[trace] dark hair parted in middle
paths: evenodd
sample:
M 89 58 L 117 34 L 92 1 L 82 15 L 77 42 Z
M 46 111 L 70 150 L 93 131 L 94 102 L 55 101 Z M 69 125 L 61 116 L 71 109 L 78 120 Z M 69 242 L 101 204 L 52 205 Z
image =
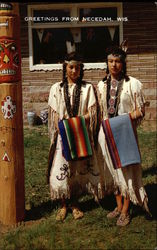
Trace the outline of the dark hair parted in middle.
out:
M 114 46 L 107 48 L 106 52 L 106 56 L 105 60 L 107 64 L 107 66 L 106 73 L 109 74 L 108 63 L 108 56 L 111 55 L 116 56 L 114 57 L 119 57 L 121 62 L 122 62 L 123 67 L 122 70 L 121 74 L 121 78 L 124 78 L 127 82 L 129 79 L 128 75 L 127 77 L 126 61 L 126 52 L 119 47 L 115 46 L 113 47 Z M 106 80 L 107 79 L 107 75 L 106 77 L 102 80 Z
M 73 53 L 68 54 L 65 56 L 65 60 L 63 64 L 63 76 L 62 80 L 61 87 L 67 82 L 66 73 L 66 67 L 68 63 L 68 62 L 73 61 L 79 62 L 77 63 L 80 64 L 80 75 L 77 81 L 77 84 L 81 84 L 82 83 L 83 75 L 84 75 L 83 68 L 84 66 L 82 62 L 82 58 L 81 55 L 75 52 L 71 52 Z

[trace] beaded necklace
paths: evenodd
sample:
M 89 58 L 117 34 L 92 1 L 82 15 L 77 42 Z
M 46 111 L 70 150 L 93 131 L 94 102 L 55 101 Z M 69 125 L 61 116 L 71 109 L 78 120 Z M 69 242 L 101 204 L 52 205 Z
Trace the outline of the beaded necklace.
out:
M 113 80 L 111 83 L 111 77 L 110 75 L 107 79 L 107 106 L 108 114 L 109 118 L 110 118 L 114 117 L 118 115 L 118 108 L 120 101 L 120 97 L 122 89 L 123 81 L 124 79 L 119 80 L 121 81 Z M 111 87 L 112 85 L 112 89 Z
M 69 92 L 68 89 L 68 84 L 66 79 L 64 86 L 63 87 L 64 91 L 64 95 L 65 103 L 68 114 L 70 118 L 73 117 L 77 116 L 78 114 L 79 107 L 80 101 L 81 85 L 81 83 L 76 83 L 76 86 L 74 87 L 73 96 L 72 101 L 73 99 L 72 105 L 71 105 Z

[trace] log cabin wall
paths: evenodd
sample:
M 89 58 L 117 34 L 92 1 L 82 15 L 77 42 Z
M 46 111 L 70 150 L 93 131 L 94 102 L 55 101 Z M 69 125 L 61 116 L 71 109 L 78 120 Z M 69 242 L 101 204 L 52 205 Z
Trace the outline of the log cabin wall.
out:
M 146 113 L 143 124 L 143 128 L 154 130 L 156 126 L 156 53 L 157 49 L 156 30 L 157 25 L 156 18 L 157 7 L 154 2 L 137 2 L 133 3 L 129 2 L 123 2 L 123 16 L 128 17 L 128 21 L 123 23 L 123 38 L 129 40 L 129 46 L 127 60 L 127 70 L 128 74 L 139 79 L 144 84 L 144 92 L 146 100 Z M 28 3 L 24 3 L 20 4 L 21 26 L 21 44 L 22 66 L 23 103 L 24 122 L 27 124 L 27 111 L 35 111 L 39 115 L 41 110 L 47 108 L 47 104 L 49 92 L 51 85 L 62 79 L 62 70 L 50 71 L 29 71 L 29 55 L 28 32 L 28 24 L 23 17 L 28 16 L 27 9 Z M 105 74 L 104 70 L 99 69 L 85 70 L 84 75 L 84 79 L 95 84 L 104 77 Z

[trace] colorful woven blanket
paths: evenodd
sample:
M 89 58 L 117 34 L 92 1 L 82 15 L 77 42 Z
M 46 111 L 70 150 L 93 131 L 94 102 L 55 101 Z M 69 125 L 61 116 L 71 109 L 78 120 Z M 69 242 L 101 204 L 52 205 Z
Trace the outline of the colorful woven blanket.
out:
M 127 166 L 129 165 L 141 163 L 141 159 L 139 150 L 135 136 L 129 114 L 127 114 L 104 120 L 103 119 L 102 124 L 104 132 L 106 136 L 106 140 L 113 164 L 113 165 L 115 169 Z
M 92 149 L 90 143 L 86 126 L 84 117 L 82 116 L 78 116 L 80 117 L 75 117 L 67 119 L 61 120 L 58 124 L 62 140 L 63 146 L 63 150 L 64 156 L 67 161 L 79 159 L 84 157 L 91 156 L 92 154 Z

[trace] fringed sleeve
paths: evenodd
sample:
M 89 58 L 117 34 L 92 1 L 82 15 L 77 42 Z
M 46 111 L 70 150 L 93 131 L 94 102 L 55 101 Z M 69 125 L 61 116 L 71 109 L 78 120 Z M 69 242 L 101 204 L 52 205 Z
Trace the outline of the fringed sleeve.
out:
M 97 118 L 96 133 L 94 134 L 94 138 L 95 146 L 97 146 L 98 140 L 98 135 L 100 128 L 101 123 L 103 118 L 102 109 L 100 105 L 100 93 L 97 86 L 94 86 L 94 91 L 96 99 L 96 106 Z
M 49 134 L 51 141 L 51 143 L 53 143 L 55 138 L 56 138 L 56 134 L 58 134 L 58 126 L 59 116 L 58 112 L 59 108 L 58 101 L 59 96 L 57 99 L 58 93 L 57 94 L 58 86 L 58 82 L 51 87 L 49 96 L 48 105 L 49 109 L 48 118 L 48 128 Z
M 97 129 L 97 107 L 96 98 L 93 86 L 91 85 L 89 89 L 88 98 L 88 107 L 87 107 L 89 115 L 89 131 L 91 140 L 93 141 L 96 135 Z
M 134 84 L 131 84 L 132 100 L 132 104 L 135 111 L 137 110 L 137 115 L 140 111 L 141 116 L 140 114 L 139 117 L 136 118 L 136 126 L 140 125 L 142 120 L 143 120 L 145 113 L 145 98 L 143 92 L 143 85 L 140 81 L 136 79 L 136 84 L 134 81 Z
M 52 86 L 50 92 L 48 103 L 48 129 L 50 140 L 50 146 L 48 160 L 48 167 L 46 172 L 47 182 L 48 184 L 49 182 L 49 178 L 51 169 L 54 156 L 54 155 L 56 148 L 57 139 L 58 133 L 58 124 L 59 116 L 57 112 L 57 100 L 56 95 L 55 86 Z
M 58 133 L 57 125 L 59 120 L 59 117 L 56 111 L 53 110 L 52 107 L 49 106 L 48 111 L 48 129 L 49 135 L 51 142 L 52 143 L 53 143 Z
M 107 97 L 107 86 L 106 82 L 100 81 L 98 84 L 97 88 L 98 104 L 99 102 L 100 114 L 101 120 L 106 118 L 108 117 L 107 108 L 106 95 Z

